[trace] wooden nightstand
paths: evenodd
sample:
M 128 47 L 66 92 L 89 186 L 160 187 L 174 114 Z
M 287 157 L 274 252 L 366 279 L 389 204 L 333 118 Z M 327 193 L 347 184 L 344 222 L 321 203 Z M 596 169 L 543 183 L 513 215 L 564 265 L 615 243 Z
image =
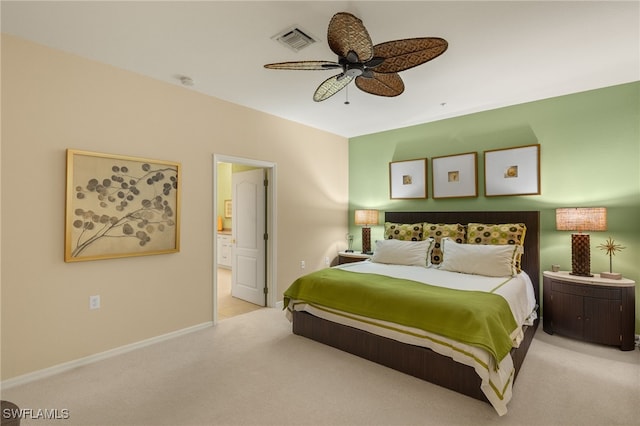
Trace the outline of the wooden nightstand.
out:
M 359 252 L 348 252 L 342 251 L 338 253 L 338 264 L 357 262 L 365 260 L 371 258 L 372 255 L 368 254 L 364 254 Z
M 601 344 L 619 346 L 621 350 L 634 350 L 635 311 L 635 281 L 623 278 L 619 280 L 601 278 L 598 273 L 591 277 L 574 276 L 567 272 L 556 272 L 544 271 L 543 276 L 543 330 L 550 334 L 557 333 L 564 336 Z

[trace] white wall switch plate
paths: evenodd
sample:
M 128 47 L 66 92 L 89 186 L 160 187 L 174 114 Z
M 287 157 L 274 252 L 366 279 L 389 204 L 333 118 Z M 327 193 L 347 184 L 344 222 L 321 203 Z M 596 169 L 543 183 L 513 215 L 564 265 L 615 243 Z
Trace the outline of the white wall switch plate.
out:
M 94 309 L 99 309 L 101 305 L 100 295 L 89 296 L 89 308 L 93 310 Z

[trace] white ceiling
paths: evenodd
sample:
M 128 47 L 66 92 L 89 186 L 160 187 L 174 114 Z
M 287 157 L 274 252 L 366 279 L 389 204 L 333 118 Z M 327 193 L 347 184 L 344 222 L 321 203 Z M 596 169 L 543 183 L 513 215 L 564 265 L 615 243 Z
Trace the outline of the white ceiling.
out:
M 357 136 L 551 97 L 640 80 L 640 3 L 636 1 L 619 2 L 547 1 L 530 2 L 518 1 L 407 1 L 200 1 L 196 2 L 139 1 L 135 2 L 81 1 L 12 2 L 3 0 L 1 4 L 2 31 L 46 45 L 177 85 L 181 84 L 176 76 L 185 75 L 193 78 L 194 84 L 189 89 L 347 137 Z M 312 101 L 312 95 L 318 85 L 336 71 L 288 71 L 263 69 L 265 63 L 298 60 L 337 60 L 326 43 L 327 24 L 334 13 L 348 11 L 362 19 L 374 44 L 396 39 L 429 36 L 446 38 L 450 48 L 441 56 L 423 65 L 400 73 L 405 83 L 405 93 L 395 98 L 382 98 L 359 91 L 353 83 L 348 87 L 349 106 L 344 104 L 346 94 L 344 90 L 321 104 Z M 272 36 L 292 26 L 297 26 L 316 38 L 318 42 L 296 53 L 273 40 Z

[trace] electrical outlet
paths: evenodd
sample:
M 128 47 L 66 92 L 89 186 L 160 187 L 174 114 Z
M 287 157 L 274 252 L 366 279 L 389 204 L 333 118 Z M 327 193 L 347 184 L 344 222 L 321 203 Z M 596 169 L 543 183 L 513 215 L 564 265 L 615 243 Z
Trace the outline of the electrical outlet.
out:
M 300 263 L 300 267 L 301 269 L 305 269 L 306 265 L 305 261 L 303 260 L 301 260 Z
M 89 297 L 89 308 L 90 310 L 99 309 L 101 305 L 100 295 L 94 295 Z
M 325 264 L 326 266 L 330 266 L 330 259 L 327 255 L 325 258 Z

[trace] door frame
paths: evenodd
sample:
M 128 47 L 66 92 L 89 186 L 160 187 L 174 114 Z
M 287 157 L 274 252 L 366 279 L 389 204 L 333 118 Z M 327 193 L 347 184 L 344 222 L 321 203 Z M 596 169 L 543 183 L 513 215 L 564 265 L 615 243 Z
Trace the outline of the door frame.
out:
M 267 178 L 269 182 L 266 195 L 267 212 L 266 229 L 268 236 L 266 247 L 266 284 L 268 289 L 267 298 L 267 307 L 275 307 L 277 299 L 275 292 L 277 280 L 276 259 L 277 259 L 276 250 L 277 244 L 276 219 L 277 215 L 276 200 L 276 164 L 272 162 L 238 157 L 220 154 L 213 154 L 213 204 L 212 208 L 213 212 L 212 218 L 213 230 L 212 286 L 213 301 L 212 320 L 215 325 L 218 320 L 218 294 L 217 271 L 218 267 L 217 256 L 217 242 L 218 232 L 216 224 L 216 219 L 219 214 L 217 207 L 218 191 L 218 163 L 229 163 L 262 168 L 266 170 Z

